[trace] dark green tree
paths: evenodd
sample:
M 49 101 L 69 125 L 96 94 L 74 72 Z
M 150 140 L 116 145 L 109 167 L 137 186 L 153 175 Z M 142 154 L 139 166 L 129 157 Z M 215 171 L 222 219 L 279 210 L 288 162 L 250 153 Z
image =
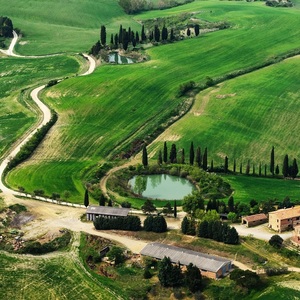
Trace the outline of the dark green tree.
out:
M 165 24 L 162 29 L 162 41 L 166 41 L 168 38 L 168 31 L 166 27 L 165 28 Z
M 294 157 L 293 161 L 293 165 L 292 163 L 290 175 L 293 177 L 291 178 L 296 178 L 297 175 L 299 170 L 298 171 L 298 167 L 296 159 Z
M 117 49 L 119 44 L 119 38 L 118 34 L 115 34 L 114 39 L 114 48 Z
M 201 289 L 202 281 L 202 276 L 198 267 L 194 266 L 191 262 L 187 267 L 187 269 L 185 273 L 185 283 L 188 288 L 190 291 L 190 292 L 194 293 L 200 290 Z
M 123 40 L 123 29 L 121 24 L 119 28 L 119 32 L 118 37 L 119 39 L 118 43 L 121 44 Z
M 244 173 L 243 172 L 242 167 L 242 163 L 240 163 L 240 174 Z
M 182 148 L 181 153 L 181 164 L 185 164 L 185 153 L 184 148 Z
M 233 168 L 233 172 L 236 173 L 236 159 L 234 159 Z
M 167 163 L 168 159 L 168 157 L 167 159 L 168 155 L 167 144 L 165 140 L 164 144 L 163 153 L 163 159 L 164 163 Z
M 198 167 L 201 167 L 201 148 L 199 147 L 197 147 L 196 152 L 196 162 Z
M 113 206 L 112 200 L 110 198 L 108 201 L 108 206 L 111 207 Z
M 208 238 L 208 221 L 204 220 L 199 224 L 198 229 L 198 235 L 199 237 Z
M 250 171 L 250 160 L 248 160 L 246 167 L 246 172 L 245 170 L 246 175 L 249 175 Z
M 189 29 L 188 27 L 186 33 L 188 37 L 191 35 L 190 27 Z
M 193 165 L 194 163 L 194 155 L 195 157 L 194 152 L 194 147 L 193 142 L 191 142 L 190 149 L 190 165 Z
M 160 40 L 160 28 L 159 30 L 158 25 L 155 25 L 154 30 L 154 40 L 157 42 L 161 41 Z
M 147 214 L 156 211 L 156 208 L 151 200 L 147 199 L 144 204 L 141 208 L 143 212 Z
M 215 161 L 211 160 L 210 168 L 210 172 L 213 172 L 214 170 L 214 162 Z
M 144 167 L 147 167 L 148 165 L 148 157 L 146 145 L 144 145 L 143 148 L 142 159 L 142 163 Z
M 233 196 L 230 196 L 228 200 L 228 212 L 235 212 L 234 201 L 234 200 Z
M 288 155 L 286 154 L 284 158 L 282 172 L 284 177 L 288 177 L 289 173 L 289 166 Z
M 177 204 L 175 200 L 174 203 L 174 218 L 177 218 Z
M 138 31 L 136 31 L 135 38 L 136 42 L 139 43 L 140 41 L 140 39 Z
M 154 217 L 153 222 L 152 231 L 158 233 L 166 232 L 167 230 L 167 224 L 165 218 L 163 216 L 159 215 L 159 216 Z
M 228 173 L 228 158 L 229 157 L 225 156 L 224 167 L 224 172 L 227 173 Z
M 162 152 L 163 151 L 159 150 L 158 157 L 158 165 L 162 165 L 162 160 L 163 162 L 162 157 Z
M 183 234 L 187 234 L 189 227 L 189 221 L 187 217 L 188 216 L 185 216 L 182 221 L 181 224 L 181 230 Z
M 195 32 L 195 36 L 198 36 L 200 32 L 200 28 L 199 24 L 195 24 L 194 30 Z
M 225 233 L 224 236 L 224 243 L 228 244 L 237 245 L 239 242 L 239 236 L 235 228 L 234 227 L 230 227 L 232 228 L 229 228 L 225 236 Z
M 105 206 L 106 198 L 101 192 L 101 194 L 99 198 L 99 206 Z
M 126 29 L 123 30 L 122 39 L 122 45 L 124 50 L 126 51 L 128 48 L 129 40 L 129 36 L 127 31 L 126 30 Z
M 275 174 L 278 175 L 279 175 L 280 171 L 279 170 L 279 166 L 277 163 L 275 170 Z
M 163 214 L 168 216 L 169 215 L 173 214 L 173 209 L 170 202 L 167 202 L 165 206 L 163 208 L 162 212 Z
M 177 287 L 181 285 L 183 280 L 183 276 L 181 272 L 181 270 L 179 266 L 173 265 L 169 257 L 164 257 L 160 263 L 159 262 L 158 273 L 158 277 L 160 282 L 162 286 L 167 287 Z
M 153 221 L 154 217 L 152 215 L 148 215 L 144 221 L 143 227 L 145 231 L 152 231 L 153 229 Z
M 106 28 L 103 24 L 101 27 L 100 34 L 100 41 L 103 47 L 104 46 L 106 45 Z
M 171 147 L 170 154 L 169 159 L 170 157 L 170 162 L 172 163 L 176 163 L 177 161 L 177 154 L 176 145 L 173 143 Z
M 142 24 L 141 37 L 142 42 L 145 42 L 147 38 L 145 32 L 144 24 L 143 26 Z
M 174 30 L 172 27 L 170 34 L 170 41 L 174 41 L 175 39 Z
M 262 166 L 260 161 L 259 166 L 259 176 L 263 175 L 262 174 Z
M 274 175 L 275 167 L 275 159 L 274 146 L 272 146 L 270 161 L 270 171 L 272 175 Z
M 208 166 L 207 164 L 208 158 L 207 152 L 207 148 L 206 146 L 204 151 L 203 158 L 203 164 L 202 165 L 204 170 L 206 171 Z
M 275 248 L 279 249 L 281 248 L 283 243 L 283 239 L 278 235 L 274 235 L 270 238 L 269 243 L 270 245 Z
M 123 250 L 119 247 L 115 246 L 114 245 L 108 253 L 107 252 L 107 257 L 111 260 L 115 262 L 115 265 L 119 265 L 123 263 L 125 260 L 125 256 Z
M 84 199 L 84 203 L 85 207 L 88 207 L 89 205 L 89 196 L 87 188 L 85 191 Z

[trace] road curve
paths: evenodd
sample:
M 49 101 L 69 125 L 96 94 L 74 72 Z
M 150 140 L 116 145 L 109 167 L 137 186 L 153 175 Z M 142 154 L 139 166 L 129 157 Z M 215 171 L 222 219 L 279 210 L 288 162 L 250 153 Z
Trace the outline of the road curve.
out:
M 28 142 L 28 141 L 36 132 L 40 128 L 50 121 L 51 117 L 51 110 L 39 99 L 38 94 L 45 88 L 45 84 L 36 88 L 32 91 L 30 95 L 32 99 L 36 104 L 42 113 L 42 117 L 40 122 L 36 125 L 32 129 L 29 133 L 21 138 L 21 140 L 16 146 L 12 148 L 8 155 L 3 159 L 0 165 L 0 190 L 2 190 L 3 194 L 19 196 L 27 197 L 31 197 L 31 195 L 12 190 L 7 187 L 4 182 L 4 178 L 3 173 L 9 162 L 20 150 L 22 146 Z M 4 50 L 0 49 L 1 52 L 9 56 L 17 57 L 30 58 L 36 58 L 49 57 L 47 56 L 22 56 L 15 54 L 13 50 L 18 40 L 18 36 L 15 31 L 13 31 L 14 37 L 12 40 L 8 50 Z M 96 65 L 95 60 L 90 56 L 86 54 L 82 55 L 88 60 L 89 64 L 89 69 L 84 73 L 79 76 L 84 76 L 89 75 L 95 71 Z M 50 199 L 44 198 L 38 197 L 45 201 L 50 202 L 59 203 Z M 52 54 L 48 56 L 53 56 Z M 59 202 L 61 204 L 63 202 Z

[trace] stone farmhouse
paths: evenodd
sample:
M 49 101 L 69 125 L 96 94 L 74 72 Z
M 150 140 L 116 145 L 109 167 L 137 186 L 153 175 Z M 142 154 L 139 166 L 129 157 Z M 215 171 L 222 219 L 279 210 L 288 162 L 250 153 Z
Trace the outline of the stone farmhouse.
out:
M 247 227 L 251 227 L 255 226 L 268 222 L 268 216 L 263 213 L 259 214 L 258 214 L 246 216 L 242 217 L 242 224 L 246 224 Z
M 297 206 L 289 208 L 283 209 L 276 210 L 278 211 L 269 212 L 269 223 L 268 227 L 271 229 L 276 231 L 280 233 L 286 230 L 290 230 L 300 224 L 300 206 Z
M 231 261 L 222 257 L 211 255 L 190 250 L 169 245 L 157 243 L 152 243 L 145 246 L 140 253 L 145 256 L 152 257 L 161 260 L 165 257 L 169 257 L 172 263 L 180 263 L 180 265 L 188 266 L 191 263 L 196 266 L 200 269 L 202 275 L 209 278 L 216 279 L 223 277 L 231 270 L 232 266 Z

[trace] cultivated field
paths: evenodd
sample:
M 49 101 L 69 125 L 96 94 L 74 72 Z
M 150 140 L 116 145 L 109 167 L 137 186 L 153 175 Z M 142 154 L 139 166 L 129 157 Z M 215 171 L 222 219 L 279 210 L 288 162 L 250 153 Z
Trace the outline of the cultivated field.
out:
M 186 11 L 198 12 L 193 16 L 213 21 L 225 20 L 231 24 L 230 29 L 209 33 L 199 37 L 168 45 L 151 48 L 147 52 L 150 58 L 148 62 L 134 65 L 120 66 L 101 65 L 93 75 L 85 78 L 73 78 L 47 90 L 42 98 L 59 113 L 59 120 L 46 141 L 30 161 L 14 171 L 9 178 L 9 182 L 15 187 L 21 182 L 29 190 L 42 188 L 48 193 L 70 190 L 74 201 L 81 201 L 83 173 L 88 167 L 96 164 L 129 147 L 134 140 L 143 139 L 163 123 L 184 99 L 176 97 L 180 84 L 193 80 L 198 84 L 204 83 L 207 76 L 216 78 L 237 70 L 248 68 L 254 65 L 261 65 L 277 56 L 300 47 L 298 22 L 299 12 L 298 8 L 284 9 L 273 9 L 260 3 L 210 1 L 206 2 L 196 1 L 190 4 L 165 11 L 158 11 L 143 13 L 134 17 L 137 20 L 178 14 Z M 163 135 L 160 139 L 177 143 L 177 148 L 186 147 L 193 140 L 195 145 L 209 148 L 209 159 L 214 158 L 216 166 L 225 155 L 239 159 L 261 160 L 266 163 L 272 145 L 276 146 L 277 163 L 281 163 L 281 156 L 286 152 L 296 157 L 298 146 L 297 140 L 292 143 L 291 133 L 295 127 L 295 122 L 284 122 L 295 110 L 297 67 L 299 63 L 296 58 L 258 72 L 254 75 L 243 76 L 214 89 L 198 94 L 194 109 L 201 111 L 201 116 L 189 114 Z M 265 95 L 283 92 L 288 85 L 292 92 L 283 94 L 284 101 Z M 125 20 L 120 12 L 120 21 Z M 273 109 L 269 111 L 268 101 Z M 155 146 L 161 148 L 162 142 Z

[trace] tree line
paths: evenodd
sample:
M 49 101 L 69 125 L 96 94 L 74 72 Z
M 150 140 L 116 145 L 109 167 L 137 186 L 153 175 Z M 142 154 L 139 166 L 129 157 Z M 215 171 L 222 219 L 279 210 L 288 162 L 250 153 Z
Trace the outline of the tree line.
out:
M 4 16 L 0 16 L 0 37 L 9 38 L 13 37 L 13 24 L 10 18 Z
M 226 223 L 216 220 L 208 220 L 210 221 L 204 220 L 198 222 L 193 218 L 189 218 L 185 216 L 181 224 L 181 230 L 183 234 L 195 236 L 212 239 L 216 241 L 225 243 L 226 244 L 239 244 L 239 236 L 235 228 L 230 226 Z
M 100 38 L 92 47 L 89 53 L 95 56 L 99 54 L 100 50 L 105 49 L 107 50 L 122 49 L 126 51 L 130 45 L 134 49 L 138 45 L 148 42 L 155 43 L 163 43 L 172 42 L 179 38 L 175 33 L 174 28 L 169 29 L 164 25 L 160 29 L 158 25 L 154 25 L 154 28 L 146 31 L 144 25 L 142 25 L 141 32 L 137 31 L 133 31 L 130 26 L 128 29 L 124 28 L 121 23 L 118 33 L 112 34 L 110 36 L 110 43 L 107 42 L 107 35 L 106 28 L 103 24 L 100 29 Z M 196 37 L 200 34 L 200 28 L 199 24 L 194 24 L 193 29 Z M 191 37 L 191 31 L 189 27 L 187 30 L 187 35 Z
M 209 165 L 208 158 L 208 150 L 206 146 L 202 151 L 200 146 L 194 147 L 194 143 L 191 142 L 188 156 L 186 159 L 186 154 L 184 147 L 178 150 L 175 143 L 172 144 L 169 153 L 166 140 L 163 145 L 163 150 L 158 150 L 158 155 L 157 162 L 159 165 L 171 163 L 171 164 L 175 163 L 186 164 L 187 158 L 190 165 L 195 165 L 206 171 L 210 172 L 233 173 L 238 173 L 236 159 L 233 160 L 232 170 L 229 167 L 229 157 L 225 155 L 223 164 L 215 167 L 213 159 L 211 160 Z M 266 163 L 264 167 L 260 161 L 257 171 L 256 167 L 258 164 L 252 163 L 248 160 L 244 169 L 242 161 L 239 166 L 239 173 L 249 175 L 268 176 L 268 167 Z M 283 177 L 287 177 L 296 178 L 299 171 L 296 158 L 293 158 L 292 163 L 289 163 L 289 157 L 287 153 L 284 157 L 282 165 L 282 172 Z M 275 150 L 273 145 L 271 150 L 270 159 L 269 170 L 272 175 L 280 175 L 280 168 L 278 164 L 275 164 Z M 148 157 L 146 145 L 144 145 L 142 155 L 142 163 L 144 167 L 148 166 Z

